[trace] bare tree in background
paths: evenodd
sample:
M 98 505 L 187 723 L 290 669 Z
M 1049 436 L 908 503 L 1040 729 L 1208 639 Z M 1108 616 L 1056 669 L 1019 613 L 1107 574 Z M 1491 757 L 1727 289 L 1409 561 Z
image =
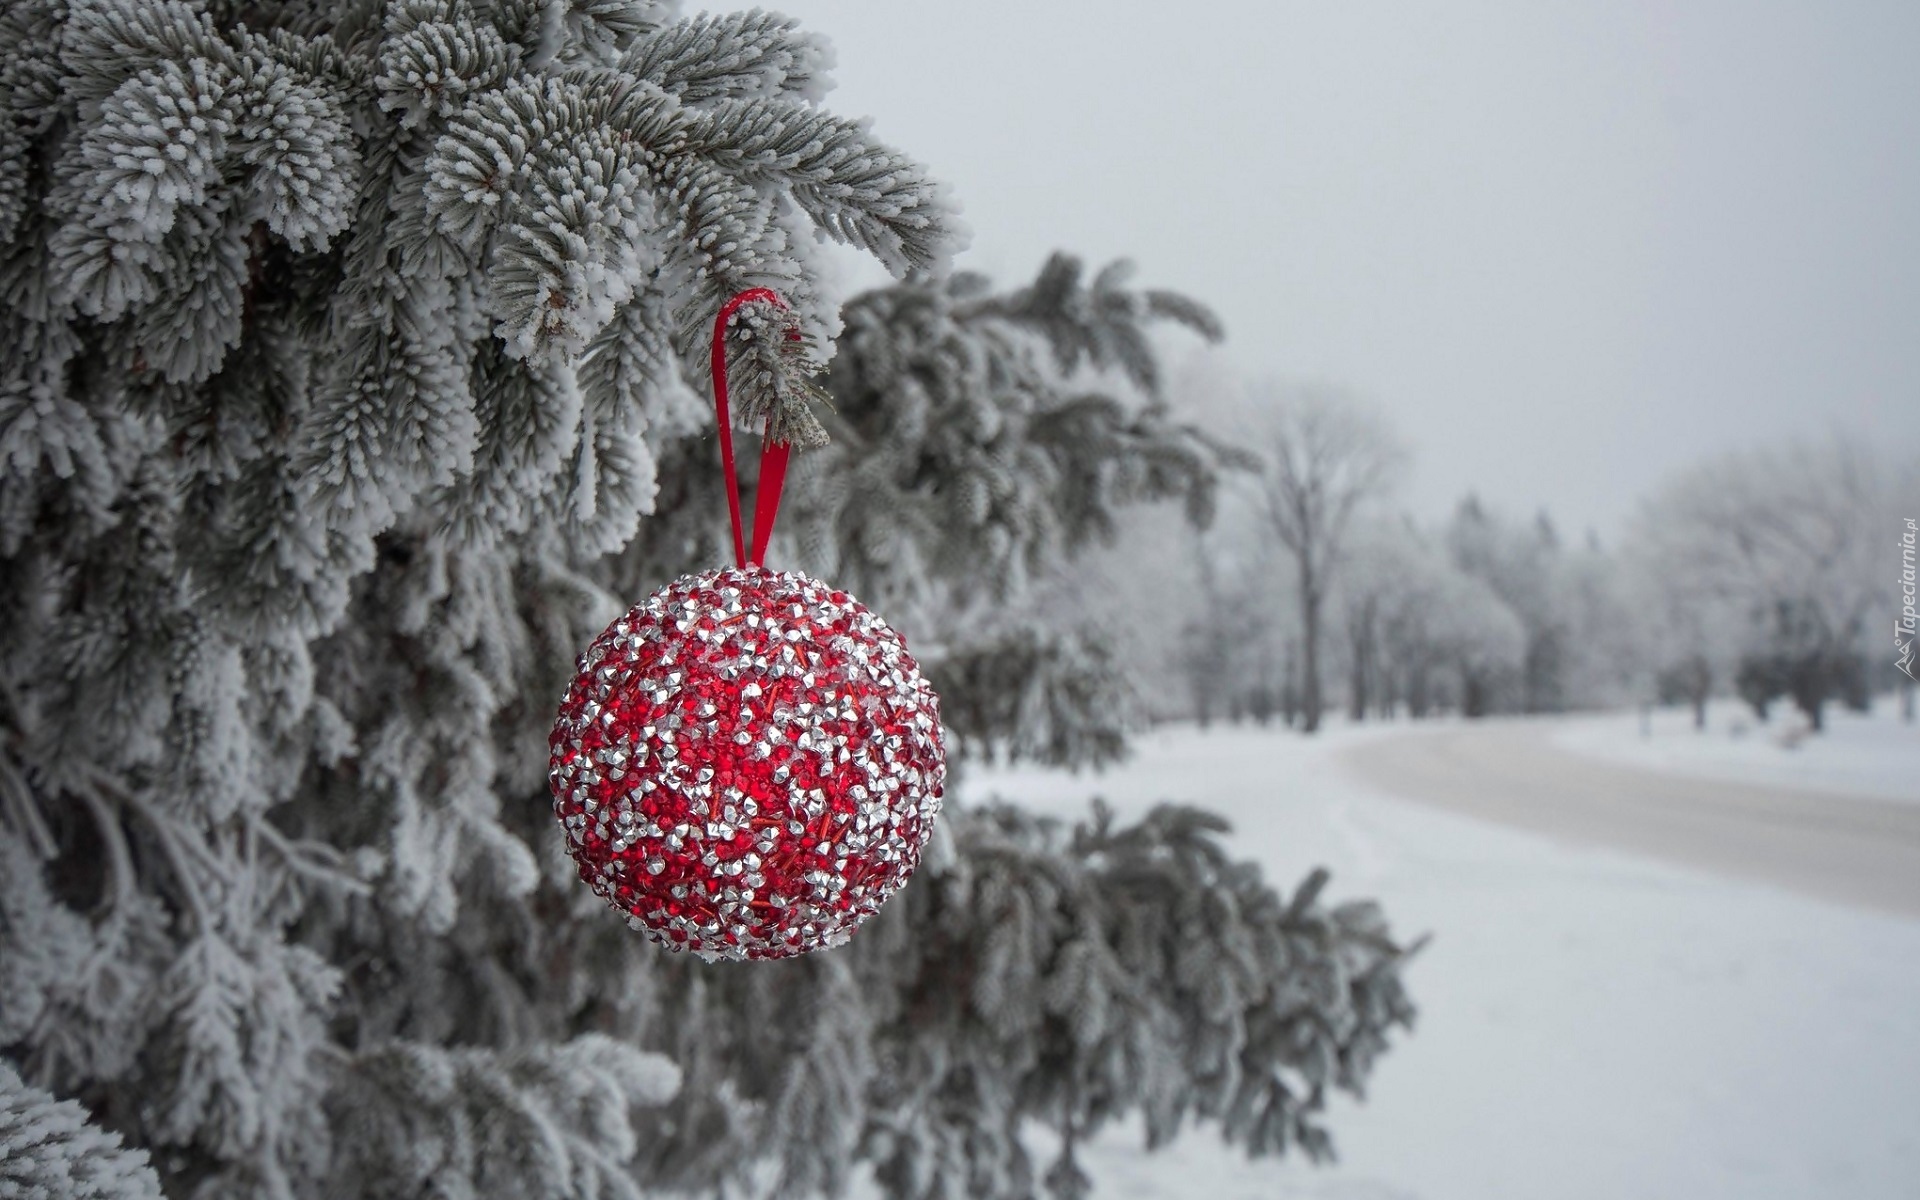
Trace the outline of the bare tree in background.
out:
M 1265 460 L 1256 480 L 1260 510 L 1268 527 L 1290 555 L 1294 564 L 1302 625 L 1300 694 L 1303 733 L 1318 730 L 1322 707 L 1320 648 L 1324 605 L 1339 568 L 1342 549 L 1355 512 L 1362 503 L 1385 493 L 1407 460 L 1399 440 L 1346 392 L 1312 387 L 1256 394 L 1258 448 Z

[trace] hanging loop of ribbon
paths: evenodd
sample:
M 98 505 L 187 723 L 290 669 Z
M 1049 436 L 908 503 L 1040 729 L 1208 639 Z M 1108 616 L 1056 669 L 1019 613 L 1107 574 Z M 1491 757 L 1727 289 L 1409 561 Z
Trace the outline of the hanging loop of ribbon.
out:
M 711 356 L 711 368 L 723 471 L 728 498 L 736 563 L 737 567 L 762 566 L 779 505 L 790 452 L 788 443 L 777 443 L 769 436 L 763 441 L 753 523 L 751 554 L 743 533 L 740 497 L 732 439 L 726 365 L 726 332 L 735 313 L 749 302 L 769 302 L 782 309 L 789 307 L 779 294 L 767 288 L 752 288 L 734 295 L 721 307 L 714 326 Z M 773 413 L 768 414 L 768 427 L 772 424 Z

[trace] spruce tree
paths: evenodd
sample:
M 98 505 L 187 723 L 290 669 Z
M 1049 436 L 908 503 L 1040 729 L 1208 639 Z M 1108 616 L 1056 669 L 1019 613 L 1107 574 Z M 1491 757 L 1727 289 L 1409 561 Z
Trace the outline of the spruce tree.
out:
M 120 1138 L 93 1125 L 78 1103 L 57 1100 L 43 1091 L 25 1084 L 9 1064 L 0 1060 L 0 1195 L 21 1200 L 159 1200 L 159 1182 L 142 1151 L 123 1148 Z
M 1158 1141 L 1203 1118 L 1255 1152 L 1328 1149 L 1316 1115 L 1329 1088 L 1358 1089 L 1390 1029 L 1411 1019 L 1392 943 L 1372 905 L 1325 906 L 1318 875 L 1286 900 L 1225 854 L 1215 821 L 1175 807 L 1125 829 L 1099 814 L 1072 831 L 992 806 L 953 812 L 920 878 L 845 949 L 778 964 L 704 964 L 640 941 L 572 876 L 546 801 L 544 736 L 574 657 L 612 616 L 671 575 L 720 562 L 723 527 L 699 344 L 719 302 L 750 285 L 786 295 L 810 355 L 834 358 L 822 411 L 772 370 L 742 407 L 823 448 L 799 459 L 784 552 L 929 626 L 926 660 L 948 695 L 957 746 L 1081 762 L 1112 756 L 1126 725 L 1083 635 L 1023 626 L 1006 601 L 1134 500 L 1180 497 L 1204 518 L 1219 455 L 1158 403 L 1148 324 L 1163 317 L 1212 333 L 1198 306 L 1060 261 L 1015 294 L 938 277 L 960 233 L 941 191 L 918 165 L 824 108 L 826 44 L 765 12 L 690 18 L 651 0 L 17 0 L 0 12 L 0 1047 L 0 1178 L 32 1195 L 552 1197 L 834 1191 L 865 1161 L 896 1196 L 1076 1194 L 1075 1141 L 1133 1111 Z M 813 285 L 818 238 L 859 246 L 908 280 L 839 309 Z M 1065 1134 L 1060 1160 L 1036 1169 L 1019 1135 L 1034 1120 Z

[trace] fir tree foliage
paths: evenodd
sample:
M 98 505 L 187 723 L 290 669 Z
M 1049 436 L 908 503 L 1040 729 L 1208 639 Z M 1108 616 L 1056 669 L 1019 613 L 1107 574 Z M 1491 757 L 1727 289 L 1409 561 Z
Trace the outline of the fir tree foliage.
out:
M 829 438 L 816 413 L 816 407 L 830 402 L 824 390 L 813 380 L 820 370 L 796 315 L 770 301 L 748 302 L 731 316 L 726 334 L 725 362 L 729 380 L 744 393 L 731 416 L 741 428 L 763 435 L 769 441 L 817 449 L 828 444 Z
M 338 1147 L 333 1185 L 338 1194 L 374 1198 L 431 1195 L 449 1179 L 468 1180 L 476 1194 L 564 1200 L 629 1200 L 642 1194 L 629 1168 L 639 1146 L 633 1111 L 666 1103 L 679 1088 L 679 1071 L 661 1058 L 600 1034 L 586 1034 L 560 1045 L 528 1047 L 510 1055 L 400 1043 L 362 1055 L 328 1103 Z
M 1137 700 L 1120 670 L 1109 640 L 1093 629 L 1056 630 L 1035 623 L 950 649 L 930 667 L 939 683 L 943 720 L 954 735 L 956 753 L 992 761 L 999 758 L 1078 767 L 1104 765 L 1124 757 L 1127 736 L 1136 718 Z
M 1131 266 L 1121 261 L 1087 279 L 1078 259 L 1057 253 L 1030 286 L 1000 295 L 978 274 L 911 283 L 858 296 L 845 310 L 846 328 L 826 380 L 833 407 L 826 421 L 835 446 L 808 461 L 810 487 L 796 514 L 804 549 L 821 571 L 880 601 L 910 600 L 932 588 L 943 598 L 962 603 L 982 591 L 1002 597 L 1078 546 L 1111 533 L 1115 509 L 1127 502 L 1178 498 L 1199 524 L 1211 515 L 1223 449 L 1192 426 L 1176 420 L 1160 394 L 1160 369 L 1149 338 L 1155 324 L 1171 321 L 1213 341 L 1221 336 L 1220 324 L 1204 306 L 1168 292 L 1128 290 Z
M 60 1100 L 25 1083 L 12 1067 L 0 1059 L 0 1195 L 13 1200 L 160 1200 L 160 1186 L 144 1151 L 125 1147 L 119 1136 L 98 1127 L 78 1103 Z
M 409 1104 L 448 1149 L 433 1185 L 482 1195 L 538 1195 L 527 1181 L 591 1176 L 630 1188 L 631 1138 L 618 1132 L 627 1108 L 660 1102 L 664 1059 L 568 1051 L 606 1065 L 594 1096 L 570 1100 L 549 1086 L 560 1054 L 588 1032 L 577 996 L 545 1011 L 517 1000 L 494 946 L 441 944 L 462 918 L 531 920 L 525 901 L 550 870 L 503 809 L 537 793 L 533 755 L 554 668 L 568 661 L 612 601 L 575 564 L 623 544 L 653 505 L 656 444 L 690 432 L 692 349 L 721 298 L 750 285 L 777 287 L 816 344 L 838 327 L 831 301 L 811 289 L 814 234 L 870 249 L 896 271 L 939 265 L 958 229 L 927 175 L 859 124 L 818 108 L 830 57 L 819 39 L 763 12 L 682 20 L 669 4 L 568 0 L 24 0 L 0 14 L 0 555 L 4 555 L 4 1020 L 7 1051 L 142 1143 L 167 1148 L 162 1174 L 198 1194 L 283 1195 L 391 1169 L 394 1180 L 425 1179 L 390 1140 L 329 1138 L 329 1113 L 398 1113 Z M 592 1118 L 558 1141 L 537 1132 L 485 1144 L 525 1116 L 592 1100 Z M 367 1079 L 418 1075 L 382 1110 Z
M 1123 1110 L 1213 1120 L 1254 1150 L 1316 1146 L 1321 1089 L 1357 1086 L 1381 1035 L 1408 1015 L 1378 918 L 1273 894 L 1225 857 L 1196 817 L 1069 837 L 996 810 L 957 814 L 919 882 L 844 952 L 737 970 L 673 958 L 635 936 L 578 882 L 550 816 L 543 743 L 576 653 L 653 582 L 719 561 L 723 521 L 704 401 L 704 337 L 722 300 L 748 286 L 778 289 L 791 315 L 756 307 L 734 325 L 741 409 L 810 441 L 808 368 L 839 337 L 817 476 L 796 478 L 796 528 L 854 585 L 954 613 L 956 667 L 981 626 L 965 598 L 1009 596 L 1132 500 L 1176 496 L 1205 511 L 1216 455 L 1157 403 L 1151 346 L 1126 332 L 1166 317 L 1204 328 L 1197 309 L 1058 265 L 1052 287 L 997 298 L 977 282 L 918 277 L 855 304 L 845 332 L 810 258 L 817 235 L 861 246 L 901 273 L 941 266 L 960 229 L 919 166 L 819 105 L 831 60 L 822 41 L 764 12 L 692 18 L 649 0 L 18 0 L 0 11 L 0 1057 L 0 1145 L 30 1145 L 52 1195 L 309 1196 L 629 1196 L 643 1189 L 832 1192 L 864 1157 L 899 1196 L 1032 1192 L 1018 1125 L 1031 1116 L 1077 1136 Z M 1088 700 L 1049 707 L 1048 756 L 1110 743 Z M 1167 894 L 1158 917 L 1128 905 L 1151 865 Z M 1037 666 L 980 672 L 985 687 L 1026 686 Z M 1082 376 L 1114 371 L 1144 402 Z M 1011 737 L 1001 716 L 965 736 Z
M 1327 876 L 1315 871 L 1289 899 L 1265 885 L 1256 866 L 1231 860 L 1219 842 L 1225 823 L 1197 809 L 1164 805 L 1136 824 L 1119 826 L 1097 801 L 1091 819 L 1068 830 L 1007 805 L 972 810 L 955 823 L 956 866 L 915 892 L 894 928 L 910 927 L 923 957 L 894 1025 L 882 1025 L 881 1054 L 895 1069 L 880 1073 L 864 1144 L 892 1195 L 918 1197 L 1030 1194 L 1033 1168 L 1019 1134 L 1022 1120 L 1043 1123 L 1061 1135 L 1060 1155 L 1043 1173 L 1047 1192 L 1063 1199 L 1083 1190 L 1075 1144 L 1113 1122 L 1139 1114 L 1151 1147 L 1166 1143 L 1188 1122 L 1208 1121 L 1256 1157 L 1297 1148 L 1317 1160 L 1333 1153 L 1319 1116 L 1330 1090 L 1358 1093 L 1390 1030 L 1413 1019 L 1398 971 L 1408 951 L 1390 939 L 1377 907 L 1365 902 L 1328 907 L 1320 900 Z

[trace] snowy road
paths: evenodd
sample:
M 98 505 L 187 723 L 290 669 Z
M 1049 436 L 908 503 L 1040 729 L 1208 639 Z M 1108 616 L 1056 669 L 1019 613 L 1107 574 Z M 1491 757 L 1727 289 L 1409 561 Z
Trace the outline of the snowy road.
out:
M 1554 722 L 1513 720 L 1427 730 L 1348 748 L 1342 764 L 1359 778 L 1388 794 L 1561 839 L 1618 849 L 1744 879 L 1785 887 L 1809 896 L 1920 918 L 1920 804 L 1800 789 L 1659 774 L 1569 753 L 1553 745 Z

